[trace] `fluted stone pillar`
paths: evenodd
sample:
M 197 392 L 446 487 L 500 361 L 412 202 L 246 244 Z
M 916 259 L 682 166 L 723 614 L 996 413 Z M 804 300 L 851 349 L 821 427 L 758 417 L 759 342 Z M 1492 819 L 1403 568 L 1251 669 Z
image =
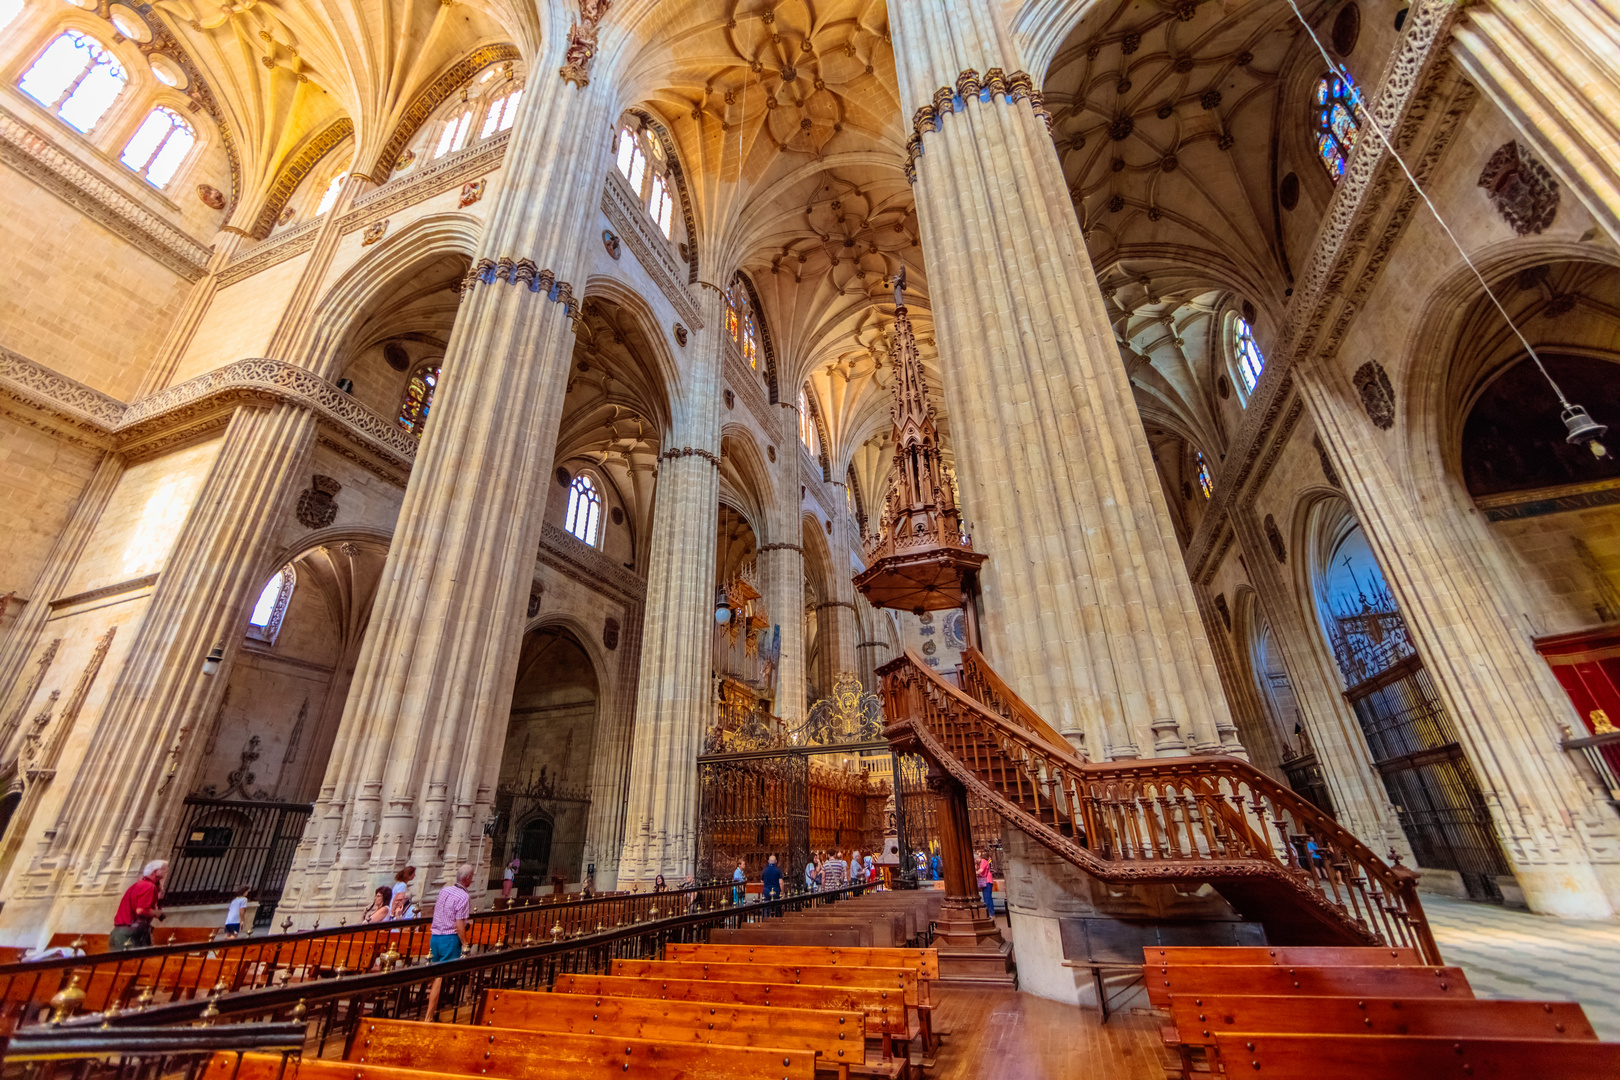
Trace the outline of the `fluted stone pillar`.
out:
M 1045 120 L 1033 101 L 1013 39 L 995 5 L 965 5 L 942 0 L 900 0 L 889 8 L 903 110 L 914 122 L 915 193 L 931 294 L 954 299 L 935 308 L 936 328 L 965 516 L 974 522 L 974 546 L 990 556 L 983 578 L 986 653 L 1000 674 L 1053 724 L 1084 732 L 1095 757 L 1151 755 L 1154 722 L 1170 721 L 1187 745 L 1216 745 L 1228 711 L 1138 414 Z
M 781 651 L 777 667 L 775 697 L 775 715 L 790 723 L 803 718 L 804 710 L 805 684 L 803 598 L 804 592 L 802 547 L 796 543 L 781 541 L 762 545 L 758 557 L 765 601 L 773 623 L 781 629 Z
M 316 429 L 315 415 L 300 404 L 240 407 L 231 416 L 197 496 L 164 563 L 145 612 L 133 623 L 121 621 L 114 629 L 132 638 L 121 660 L 96 674 L 110 683 L 81 760 L 50 821 L 13 821 L 16 867 L 0 928 L 94 924 L 98 910 L 108 925 L 119 896 L 145 861 L 169 854 L 181 802 L 201 754 L 203 721 L 217 704 L 225 680 L 203 674 L 203 659 L 215 645 L 223 647 L 227 665 L 241 645 L 242 631 L 275 544 L 275 532 L 303 480 Z M 53 776 L 54 761 L 41 761 L 47 768 L 29 781 L 35 787 L 68 783 Z M 47 743 L 67 733 L 46 729 Z M 94 663 L 100 666 L 107 652 L 103 644 Z M 70 724 L 73 718 L 62 715 L 54 724 Z
M 1372 424 L 1341 362 L 1296 365 L 1296 382 L 1344 483 L 1344 488 L 1477 778 L 1503 851 L 1533 912 L 1569 917 L 1604 918 L 1620 910 L 1620 841 L 1613 812 L 1582 778 L 1575 759 L 1559 747 L 1561 725 L 1576 726 L 1576 713 L 1547 664 L 1537 655 L 1514 598 L 1518 584 L 1494 578 L 1499 564 L 1484 522 L 1443 509 L 1444 498 L 1422 498 L 1390 462 L 1388 436 Z M 1276 627 L 1283 642 L 1290 636 L 1282 625 Z
M 689 388 L 662 456 L 655 500 L 642 659 L 638 687 L 625 842 L 619 870 L 619 884 L 651 883 L 658 873 L 676 881 L 695 870 L 698 825 L 697 758 L 705 730 L 713 718 L 711 652 L 715 604 L 716 514 L 719 494 L 720 396 L 718 385 L 723 345 L 722 297 L 716 289 L 703 288 L 699 296 L 704 329 L 694 332 L 686 348 L 693 361 L 685 373 Z
M 597 70 L 584 88 L 555 77 L 567 38 L 566 15 L 555 12 L 506 156 L 506 171 L 474 268 L 475 274 L 450 338 L 434 409 L 406 492 L 369 629 L 320 798 L 296 857 L 282 904 L 297 917 L 355 910 L 370 890 L 408 862 L 417 866 L 424 895 L 437 891 L 462 860 L 490 858 L 480 834 L 493 802 L 574 335 L 574 290 L 582 286 L 592 216 L 581 211 L 598 201 L 617 102 L 609 75 Z
M 1568 185 L 1614 242 L 1620 243 L 1620 161 L 1613 149 L 1620 141 L 1620 0 L 1489 0 L 1468 6 L 1454 33 L 1452 51 L 1470 78 L 1514 124 L 1523 140 L 1536 150 L 1562 182 Z

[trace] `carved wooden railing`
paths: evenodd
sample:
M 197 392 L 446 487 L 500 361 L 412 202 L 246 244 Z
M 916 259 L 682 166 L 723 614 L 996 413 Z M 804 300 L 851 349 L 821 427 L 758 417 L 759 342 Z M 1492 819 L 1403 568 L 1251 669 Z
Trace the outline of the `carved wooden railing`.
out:
M 1416 874 L 1385 862 L 1321 810 L 1243 760 L 1222 755 L 1090 763 L 998 678 L 975 650 L 964 652 L 960 689 L 946 682 L 911 651 L 881 668 L 889 739 L 900 750 L 920 753 L 1061 858 L 1105 881 L 1200 881 L 1266 899 L 1266 905 L 1298 912 L 1331 929 L 1340 941 L 1417 948 L 1430 964 L 1442 962 L 1415 891 Z

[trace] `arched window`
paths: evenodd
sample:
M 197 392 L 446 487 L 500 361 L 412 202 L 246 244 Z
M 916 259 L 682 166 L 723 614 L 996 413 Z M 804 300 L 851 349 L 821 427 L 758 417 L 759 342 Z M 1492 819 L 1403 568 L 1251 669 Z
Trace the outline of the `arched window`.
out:
M 1240 375 L 1245 387 L 1246 392 L 1252 392 L 1264 367 L 1265 359 L 1254 340 L 1250 323 L 1238 315 L 1233 320 L 1233 348 Z
M 470 106 L 465 106 L 458 112 L 451 115 L 446 121 L 433 155 L 435 159 L 441 157 L 450 152 L 461 150 L 465 145 L 472 118 L 472 110 Z
M 809 402 L 805 391 L 801 389 L 798 399 L 800 436 L 803 444 L 814 455 L 819 454 L 819 441 L 815 423 L 810 411 Z
M 648 212 L 667 239 L 671 237 L 673 200 L 664 177 L 656 174 L 652 181 Z
M 627 126 L 619 132 L 616 153 L 616 165 L 623 176 L 628 180 L 632 174 L 632 158 L 639 151 L 636 138 Z
M 436 362 L 420 366 L 413 374 L 408 381 L 398 417 L 398 423 L 407 430 L 421 438 L 440 376 L 440 367 Z
M 1315 132 L 1319 154 L 1335 183 L 1343 176 L 1358 133 L 1361 107 L 1361 93 L 1352 80 L 1329 73 L 1318 82 L 1314 100 Z
M 726 295 L 726 321 L 727 331 L 751 369 L 758 370 L 760 355 L 760 328 L 751 297 L 743 281 L 739 278 L 734 280 Z
M 195 135 L 191 127 L 172 110 L 162 105 L 152 110 L 127 144 L 121 158 L 122 162 L 160 190 L 165 187 L 195 142 Z
M 487 138 L 498 132 L 510 129 L 515 119 L 515 112 L 524 90 L 519 87 L 509 91 L 504 95 L 498 98 L 490 105 L 479 138 Z
M 261 592 L 249 619 L 248 637 L 273 644 L 283 621 L 295 583 L 295 574 L 292 566 L 288 565 L 272 577 Z
M 744 301 L 742 295 L 744 291 L 740 281 L 734 281 L 727 293 L 726 302 L 726 321 L 727 331 L 733 342 L 740 345 L 741 339 L 741 320 L 739 308 Z
M 1196 478 L 1199 489 L 1206 499 L 1212 498 L 1213 484 L 1211 474 L 1206 460 L 1201 452 L 1194 450 L 1194 459 Z
M 17 83 L 20 89 L 81 133 L 88 133 L 105 114 L 125 85 L 127 77 L 110 52 L 90 36 L 71 29 L 58 36 Z
M 601 499 L 594 483 L 589 476 L 581 475 L 575 478 L 570 486 L 569 499 L 565 524 L 566 531 L 588 545 L 595 546 L 596 542 L 601 506 Z
M 324 192 L 317 206 L 315 216 L 321 216 L 333 207 L 340 193 L 342 186 L 349 174 L 345 171 L 338 174 L 332 178 Z

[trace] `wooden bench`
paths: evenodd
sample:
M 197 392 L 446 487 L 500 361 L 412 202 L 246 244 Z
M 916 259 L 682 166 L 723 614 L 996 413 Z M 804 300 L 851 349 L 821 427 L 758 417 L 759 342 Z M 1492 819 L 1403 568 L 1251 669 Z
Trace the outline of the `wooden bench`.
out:
M 1404 1036 L 1294 1034 L 1218 1034 L 1216 1047 L 1233 1075 L 1256 1075 L 1267 1080 L 1373 1080 L 1384 1077 L 1489 1080 L 1611 1080 L 1620 1073 L 1620 1044 L 1554 1039 L 1500 1039 Z
M 904 1046 L 921 1033 L 920 1023 L 914 1031 L 910 1022 L 915 1010 L 907 1005 L 902 992 L 860 987 L 736 981 L 712 981 L 592 975 L 560 975 L 553 987 L 553 993 L 589 995 L 599 997 L 633 997 L 680 1001 L 860 1012 L 866 1016 L 866 1036 L 880 1040 L 884 1061 L 893 1057 L 893 1042 L 898 1039 Z
M 869 945 L 872 939 L 870 924 L 817 924 L 803 927 L 784 922 L 773 922 L 773 925 L 746 924 L 738 928 L 715 927 L 709 931 L 710 942 L 725 944 L 772 944 L 802 946 L 845 947 L 861 947 Z
M 481 1003 L 477 1022 L 484 1026 L 573 1034 L 626 1036 L 663 1042 L 702 1043 L 789 1049 L 817 1054 L 819 1067 L 847 1079 L 852 1065 L 865 1064 L 865 1014 L 857 1010 L 832 1011 L 668 1001 L 645 998 L 616 998 L 524 991 L 488 990 Z
M 284 1066 L 280 1054 L 250 1053 L 239 1056 L 234 1053 L 215 1053 L 198 1080 L 464 1080 L 465 1074 L 379 1066 L 330 1059 L 290 1058 Z M 622 1051 L 616 1059 L 600 1063 L 565 1060 L 531 1062 L 526 1068 L 520 1080 L 684 1080 L 686 1074 L 644 1054 L 625 1055 Z
M 433 1072 L 530 1078 L 560 1062 L 582 1067 L 574 1076 L 608 1067 L 623 1075 L 634 1062 L 645 1061 L 656 1066 L 651 1074 L 687 1080 L 751 1080 L 781 1077 L 785 1080 L 813 1080 L 816 1056 L 810 1051 L 689 1042 L 674 1043 L 615 1036 L 583 1035 L 391 1020 L 363 1020 L 346 1057 L 350 1063 L 419 1069 Z
M 1301 967 L 1310 966 L 1424 966 L 1425 962 L 1416 949 L 1373 947 L 1304 947 L 1290 946 L 1160 947 L 1146 946 L 1142 949 L 1147 966 L 1184 965 L 1270 965 Z
M 1392 998 L 1200 995 L 1171 994 L 1170 1011 L 1182 1044 L 1214 1046 L 1218 1034 L 1251 1032 L 1563 1039 L 1592 1042 L 1598 1038 L 1579 1003 L 1457 998 Z
M 1401 967 L 1285 967 L 1273 965 L 1191 965 L 1150 968 L 1146 981 L 1150 1005 L 1161 1010 L 1169 1008 L 1171 994 L 1268 996 L 1277 995 L 1315 997 L 1334 996 L 1409 997 L 1449 996 L 1472 999 L 1473 992 L 1460 968 L 1411 966 Z

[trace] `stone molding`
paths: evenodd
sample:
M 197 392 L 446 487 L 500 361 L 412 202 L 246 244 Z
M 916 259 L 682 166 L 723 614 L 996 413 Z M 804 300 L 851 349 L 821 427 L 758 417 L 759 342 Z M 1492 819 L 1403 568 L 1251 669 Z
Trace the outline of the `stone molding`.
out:
M 540 561 L 589 586 L 609 585 L 629 601 L 639 604 L 645 601 L 647 585 L 645 580 L 552 522 L 543 524 L 539 554 Z
M 311 249 L 313 246 L 323 218 L 318 217 L 302 223 L 272 240 L 258 245 L 234 259 L 218 276 L 219 287 L 228 286 Z
M 63 609 L 80 607 L 108 598 L 137 592 L 155 585 L 159 575 L 155 573 L 49 601 L 51 611 L 60 613 Z
M 529 258 L 513 259 L 507 255 L 498 260 L 480 259 L 462 280 L 461 293 L 463 300 L 474 285 L 504 283 L 527 286 L 529 292 L 544 294 L 549 301 L 562 304 L 567 317 L 574 320 L 581 319 L 571 283 L 558 280 L 552 270 L 540 268 Z
M 720 458 L 714 454 L 701 448 L 683 447 L 681 448 L 672 448 L 664 452 L 659 456 L 664 460 L 672 460 L 683 457 L 698 457 L 707 461 L 713 466 L 718 468 L 720 464 Z
M 976 99 L 983 103 L 991 103 L 998 94 L 1011 104 L 1028 98 L 1036 115 L 1041 117 L 1050 131 L 1052 121 L 1041 94 L 1030 75 L 1022 70 L 1007 74 L 1002 68 L 990 68 L 982 77 L 972 68 L 960 72 L 954 87 L 942 87 L 935 92 L 931 104 L 920 107 L 914 114 L 912 135 L 907 139 L 904 171 L 909 183 L 916 183 L 916 160 L 924 154 L 923 135 L 942 130 L 943 117 L 964 110 L 969 99 Z
M 1489 522 L 1511 521 L 1546 515 L 1620 504 L 1620 480 L 1608 479 L 1587 483 L 1574 484 L 1476 497 L 1474 503 Z
M 431 115 L 449 96 L 486 66 L 502 61 L 517 61 L 521 59 L 520 50 L 508 43 L 495 43 L 479 47 L 443 72 L 414 98 L 375 160 L 368 178 L 380 185 L 385 184 L 396 162 L 408 143 Z
M 51 140 L 4 107 L 0 107 L 0 160 L 111 231 L 189 282 L 197 280 L 205 274 L 213 250 L 151 211 L 52 144 Z
M 782 550 L 794 552 L 802 557 L 803 555 L 803 549 L 801 545 L 788 543 L 770 543 L 762 545 L 757 549 L 757 553 L 762 554 L 773 551 Z
M 501 168 L 511 135 L 508 129 L 472 147 L 447 156 L 415 173 L 393 180 L 356 199 L 350 210 L 338 222 L 338 233 L 345 234 L 474 179 Z
M 1280 348 L 1273 350 L 1216 479 L 1211 505 L 1186 550 L 1186 564 L 1194 581 L 1208 583 L 1231 542 L 1221 542 L 1229 515 L 1270 470 L 1303 406 L 1289 401 L 1294 389 L 1294 364 L 1335 355 L 1363 299 L 1371 289 L 1419 199 L 1380 139 L 1370 133 L 1358 142 L 1316 238 L 1309 266 L 1297 281 L 1286 315 Z M 1450 35 L 1459 15 L 1453 0 L 1418 0 L 1408 17 L 1397 53 L 1373 101 L 1371 114 L 1390 135 L 1421 181 L 1428 179 L 1477 93 L 1456 77 L 1449 55 Z M 1414 157 L 1414 143 L 1427 123 L 1432 129 Z M 1286 407 L 1285 432 L 1276 429 Z
M 668 249 L 668 242 L 654 231 L 654 225 L 637 199 L 629 190 L 616 169 L 609 169 L 607 178 L 603 185 L 601 208 L 617 232 L 670 302 L 687 326 L 695 330 L 704 329 L 702 318 L 685 285 L 681 284 L 677 263 Z
M 149 456 L 221 426 L 235 408 L 246 402 L 290 401 L 315 411 L 321 423 L 349 445 L 347 450 L 336 441 L 329 444 L 392 482 L 401 483 L 413 464 L 418 446 L 416 437 L 309 370 L 275 359 L 251 358 L 235 362 L 128 405 L 9 350 L 0 347 L 0 394 L 67 423 L 91 445 L 120 451 L 134 459 Z

